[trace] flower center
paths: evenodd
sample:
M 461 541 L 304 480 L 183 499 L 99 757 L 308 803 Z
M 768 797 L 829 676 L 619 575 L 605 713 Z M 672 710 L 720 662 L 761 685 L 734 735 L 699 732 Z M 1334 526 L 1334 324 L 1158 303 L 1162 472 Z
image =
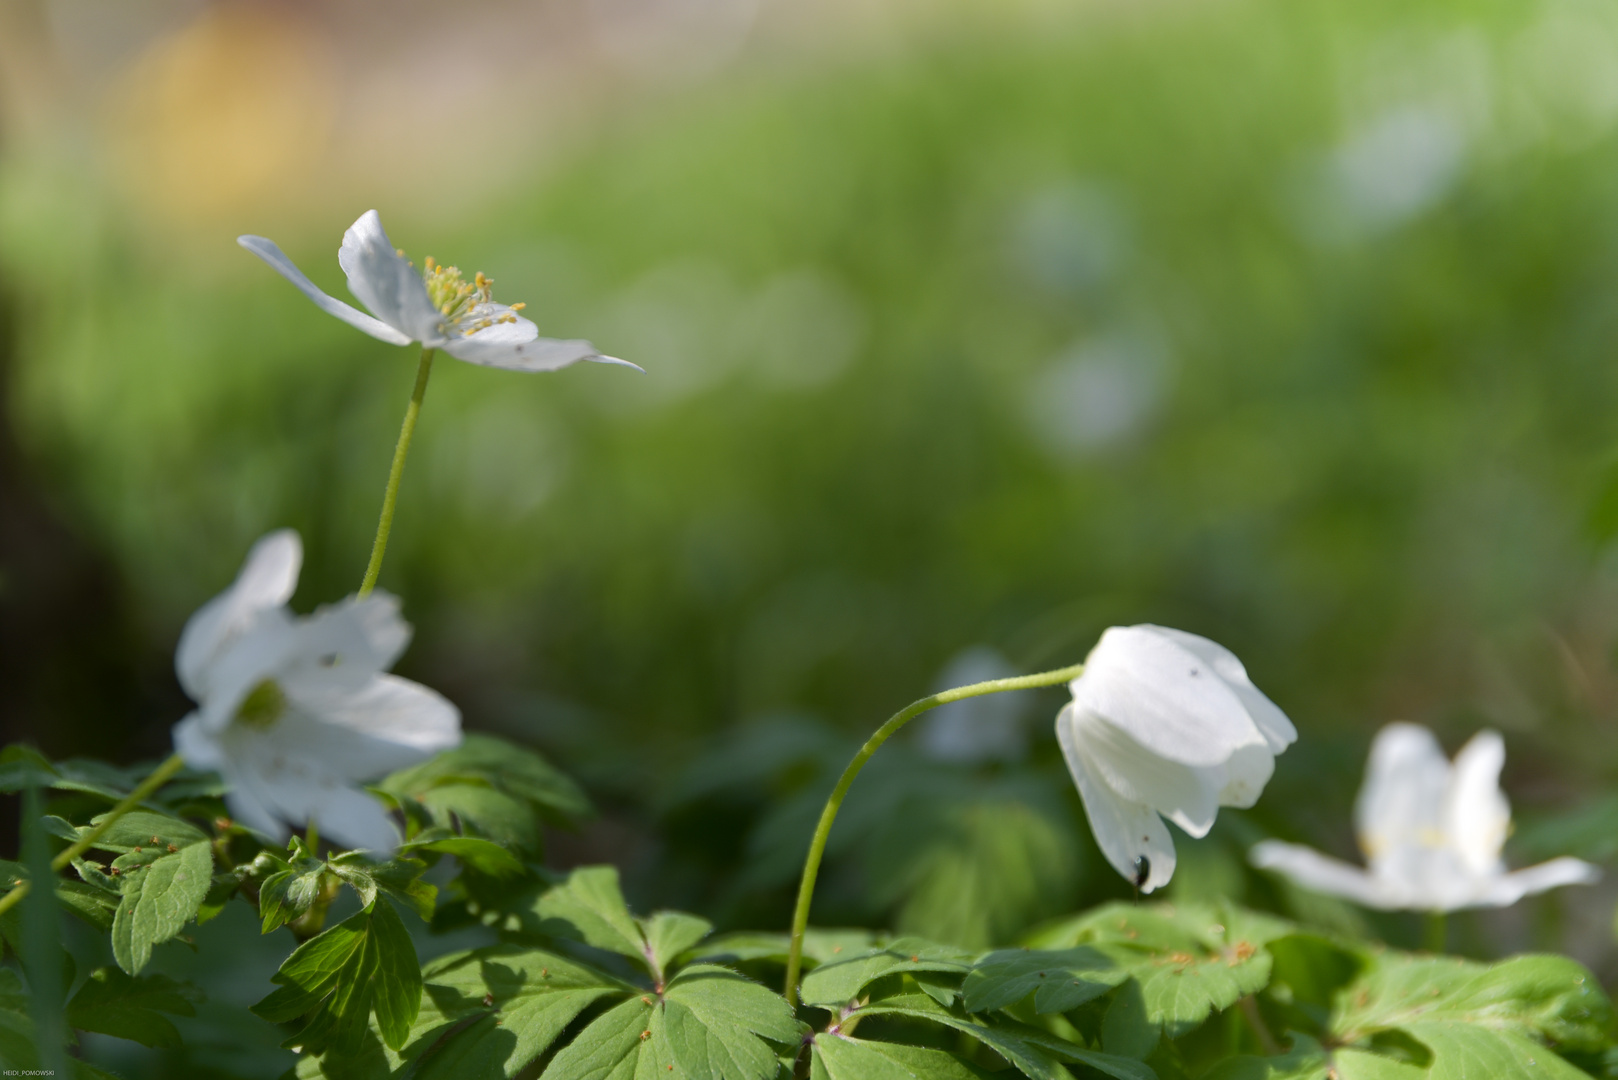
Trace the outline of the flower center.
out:
M 239 705 L 235 718 L 236 722 L 252 728 L 265 729 L 272 727 L 286 711 L 287 701 L 285 694 L 273 680 L 265 679 L 252 688 Z
M 493 325 L 518 321 L 515 313 L 526 306 L 521 303 L 510 305 L 508 310 L 493 312 L 486 310 L 493 304 L 492 293 L 493 281 L 479 271 L 468 282 L 457 267 L 440 265 L 429 255 L 424 260 L 423 279 L 431 302 L 444 316 L 444 329 L 455 329 L 467 336 Z

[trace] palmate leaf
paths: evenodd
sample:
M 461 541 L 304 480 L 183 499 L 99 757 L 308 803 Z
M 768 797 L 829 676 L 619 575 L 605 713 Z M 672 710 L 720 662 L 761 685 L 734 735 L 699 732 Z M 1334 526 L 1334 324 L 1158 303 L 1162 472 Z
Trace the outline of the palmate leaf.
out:
M 796 1046 L 805 1031 L 780 996 L 724 966 L 699 963 L 676 967 L 710 926 L 694 916 L 668 912 L 637 920 L 623 903 L 614 870 L 585 867 L 537 898 L 534 925 L 547 927 L 558 946 L 503 944 L 443 958 L 426 967 L 420 1013 L 403 1041 L 385 1042 L 378 1023 L 356 1044 L 329 1047 L 321 1056 L 307 1055 L 299 1062 L 298 1076 L 368 1080 L 409 1075 L 415 1080 L 533 1075 L 573 1080 L 657 1075 L 694 1080 L 775 1080 L 782 1051 Z M 567 952 L 576 942 L 633 959 L 647 974 L 631 981 Z
M 369 1019 L 373 1012 L 382 1041 L 394 1049 L 406 1044 L 422 1001 L 422 975 L 414 947 L 400 918 L 387 901 L 378 898 L 367 908 L 299 946 L 272 978 L 280 988 L 252 1007 L 252 1011 L 269 1022 L 284 1023 L 307 1018 L 302 1028 L 286 1044 L 319 1052 L 332 1045 L 347 1053 L 359 1049 L 367 1039 Z
M 925 972 L 962 976 L 971 971 L 974 954 L 948 945 L 943 945 L 916 938 L 901 938 L 884 947 L 873 949 L 845 958 L 839 958 L 819 965 L 802 980 L 800 995 L 806 1004 L 837 1008 L 850 1004 L 870 983 L 897 973 L 915 974 Z
M 1272 961 L 1264 945 L 1294 930 L 1285 921 L 1234 909 L 1193 905 L 1136 907 L 1114 903 L 1042 931 L 1030 940 L 1030 950 L 1003 950 L 982 958 L 962 985 L 965 1006 L 971 1010 L 1001 1009 L 1030 997 L 1037 1013 L 1065 1012 L 1110 992 L 1101 1032 L 1104 1049 L 1138 1059 L 1149 1055 L 1162 1037 L 1178 1038 L 1203 1023 L 1212 1012 L 1222 1010 L 1268 985 Z
M 814 1038 L 812 1049 L 810 1080 L 989 1080 L 993 1074 L 937 1049 L 861 1039 L 834 1033 L 821 1033 Z
M 1528 954 L 1489 966 L 1456 959 L 1384 954 L 1360 978 L 1341 991 L 1331 1029 L 1339 1042 L 1362 1045 L 1358 1052 L 1339 1051 L 1337 1067 L 1344 1080 L 1377 1077 L 1388 1072 L 1389 1059 L 1375 1054 L 1377 1036 L 1396 1031 L 1414 1040 L 1431 1054 L 1431 1062 L 1417 1062 L 1416 1074 L 1438 1080 L 1468 1076 L 1574 1078 L 1586 1075 L 1552 1051 L 1552 1046 L 1579 1052 L 1602 1049 L 1612 1022 L 1611 1004 L 1591 973 L 1572 960 L 1558 956 Z

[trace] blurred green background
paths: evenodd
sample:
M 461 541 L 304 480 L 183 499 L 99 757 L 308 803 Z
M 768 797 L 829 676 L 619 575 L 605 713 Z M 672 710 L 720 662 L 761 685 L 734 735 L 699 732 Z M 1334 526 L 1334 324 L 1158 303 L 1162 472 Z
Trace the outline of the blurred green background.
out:
M 1431 724 L 1451 749 L 1486 724 L 1507 735 L 1507 787 L 1523 827 L 1508 857 L 1614 854 L 1618 489 L 1618 12 L 1586 0 L 1157 0 L 1151 3 L 847 3 L 802 10 L 779 0 L 580 0 L 483 6 L 226 4 L 5 0 L 0 178 L 0 344 L 5 412 L 0 455 L 0 713 L 6 739 L 122 760 L 161 755 L 186 704 L 169 669 L 177 631 L 267 529 L 295 525 L 308 545 L 299 609 L 338 599 L 358 585 L 415 359 L 328 319 L 232 241 L 242 231 L 272 235 L 323 288 L 345 296 L 334 250 L 346 225 L 374 205 L 401 248 L 487 273 L 552 336 L 582 336 L 643 366 L 523 376 L 441 360 L 429 390 L 382 579 L 418 629 L 401 671 L 448 693 L 471 726 L 536 746 L 584 781 L 603 812 L 584 833 L 552 838 L 555 862 L 616 861 L 637 903 L 695 907 L 727 925 L 781 926 L 818 802 L 857 741 L 894 709 L 966 672 L 1038 670 L 1079 661 L 1106 625 L 1156 621 L 1227 644 L 1302 731 L 1255 811 L 1226 814 L 1208 841 L 1180 840 L 1179 896 L 1224 894 L 1341 928 L 1366 917 L 1244 870 L 1243 850 L 1276 834 L 1353 856 L 1349 811 L 1372 733 L 1395 718 Z M 1097 857 L 1050 731 L 1061 693 L 924 725 L 876 759 L 840 824 L 816 922 L 866 921 L 987 944 L 1126 887 Z M 1598 885 L 1463 922 L 1465 950 L 1564 946 L 1611 977 L 1613 887 Z M 1410 944 L 1415 924 L 1387 917 L 1370 930 Z M 962 741 L 980 720 L 1004 737 Z

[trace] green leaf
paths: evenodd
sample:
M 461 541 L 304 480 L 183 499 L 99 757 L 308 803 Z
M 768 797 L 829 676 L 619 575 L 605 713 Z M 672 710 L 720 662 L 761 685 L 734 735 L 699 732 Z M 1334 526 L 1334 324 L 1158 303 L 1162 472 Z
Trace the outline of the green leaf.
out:
M 259 908 L 263 933 L 267 934 L 307 911 L 319 891 L 320 871 L 302 873 L 289 869 L 273 873 L 259 885 Z
M 532 912 L 538 919 L 536 931 L 550 936 L 567 938 L 630 957 L 643 964 L 648 963 L 649 955 L 640 927 L 628 911 L 619 886 L 617 870 L 612 867 L 582 867 L 572 871 L 566 880 L 546 890 L 533 903 Z
M 661 1008 L 655 1011 L 652 1037 L 659 1064 L 673 1064 L 677 1075 L 733 1080 L 773 1080 L 778 1070 L 777 1056 L 765 1040 L 782 1044 L 797 1042 L 804 1030 L 782 997 L 728 969 L 702 963 L 682 970 L 668 986 Z
M 149 1047 L 173 1048 L 181 1045 L 180 1033 L 162 1013 L 184 1016 L 195 1016 L 194 1002 L 200 997 L 193 988 L 160 975 L 133 977 L 113 967 L 104 967 L 93 972 L 68 1004 L 66 1014 L 69 1026 L 132 1040 Z
M 963 975 L 972 969 L 973 954 L 950 945 L 943 945 L 916 938 L 900 938 L 883 948 L 873 949 L 845 959 L 839 959 L 821 964 L 802 980 L 800 995 L 806 1004 L 839 1009 L 854 1000 L 867 985 L 883 977 L 897 973 L 935 972 Z
M 147 866 L 124 875 L 123 896 L 114 918 L 111 933 L 114 956 L 121 968 L 131 974 L 137 974 L 149 959 L 152 947 L 177 935 L 186 922 L 195 916 L 212 883 L 213 858 L 210 846 L 205 843 L 192 843 L 171 854 L 164 854 Z
M 403 1046 L 419 1011 L 422 996 L 423 978 L 416 952 L 407 930 L 390 904 L 383 900 L 373 910 L 370 930 L 377 950 L 376 976 L 372 988 L 373 1005 L 383 1040 L 388 1047 L 397 1050 Z
M 1205 1075 L 1203 1080 L 1326 1080 L 1331 1075 L 1332 1063 L 1326 1052 L 1318 1042 L 1303 1035 L 1293 1034 L 1291 1047 L 1285 1054 L 1269 1057 L 1261 1057 L 1245 1055 L 1233 1057 L 1221 1062 Z
M 1089 945 L 1071 949 L 1049 951 L 1005 950 L 992 953 L 980 959 L 962 984 L 965 1008 L 974 1013 L 1006 1008 L 1033 995 L 1034 1010 L 1041 1014 L 1066 1012 L 1106 993 L 1130 977 L 1130 971 L 1105 952 Z
M 790 935 L 752 931 L 739 931 L 710 938 L 693 950 L 692 957 L 720 962 L 770 961 L 783 966 L 789 957 Z M 809 928 L 805 934 L 802 950 L 802 959 L 808 970 L 823 962 L 863 954 L 885 943 L 886 935 L 867 930 L 824 930 Z
M 122 853 L 132 853 L 136 848 L 165 850 L 170 845 L 181 848 L 204 842 L 208 839 L 205 833 L 182 819 L 150 811 L 134 810 L 120 817 L 93 844 L 94 849 Z M 99 815 L 91 820 L 91 826 L 79 827 L 76 831 L 78 838 L 87 834 L 107 815 Z
M 25 744 L 13 744 L 0 749 L 0 792 L 10 794 L 18 792 L 27 787 L 52 787 L 60 775 L 54 765 L 39 751 Z
M 1140 1061 L 1087 1049 L 1036 1028 L 1009 1020 L 980 1020 L 959 1010 L 943 1007 L 930 997 L 920 993 L 903 993 L 878 999 L 852 1012 L 850 1016 L 898 1016 L 933 1022 L 965 1033 L 994 1051 L 1031 1080 L 1071 1080 L 1062 1062 L 1078 1063 L 1117 1080 L 1156 1080 L 1155 1072 Z
M 369 933 L 370 912 L 362 911 L 298 946 L 272 978 L 280 988 L 251 1008 L 254 1013 L 273 1023 L 289 1022 L 309 1012 L 331 991 L 339 976 L 354 954 L 362 950 Z
M 468 836 L 449 836 L 401 846 L 400 853 L 405 854 L 415 851 L 427 851 L 453 856 L 464 865 L 484 874 L 498 878 L 508 878 L 522 875 L 525 871 L 525 865 L 506 848 L 489 840 Z
M 540 822 L 570 824 L 592 813 L 592 808 L 579 787 L 535 753 L 489 736 L 467 735 L 460 747 L 440 754 L 422 764 L 386 777 L 376 788 L 400 806 L 414 824 L 424 818 L 432 827 L 491 839 L 529 855 L 538 855 L 541 845 Z
M 1292 933 L 1295 927 L 1285 921 L 1228 907 L 1218 909 L 1195 904 L 1140 906 L 1111 904 L 1043 931 L 1030 942 L 1044 948 L 1030 953 L 1037 968 L 1048 961 L 1050 970 L 1059 970 L 1064 958 L 1088 962 L 1071 949 L 1084 945 L 1105 957 L 1115 970 L 1125 973 L 1103 1020 L 1103 1043 L 1108 1049 L 1138 1057 L 1148 1055 L 1161 1037 L 1178 1038 L 1202 1024 L 1210 1014 L 1268 986 L 1272 962 L 1266 943 Z M 1007 953 L 989 956 L 996 967 L 973 987 L 977 994 L 974 1001 L 1003 999 L 1026 981 L 1026 968 L 1007 965 Z M 1062 1011 L 1070 997 L 1062 993 L 1046 993 L 1043 1006 L 1036 988 L 1036 1011 Z M 1102 966 L 1069 976 L 1069 984 L 1115 978 Z M 1090 994 L 1087 985 L 1070 985 L 1064 989 L 1075 995 Z
M 642 931 L 655 972 L 662 973 L 669 968 L 674 959 L 699 943 L 712 931 L 712 924 L 701 918 L 680 912 L 664 911 L 655 913 L 648 919 L 637 920 Z
M 1341 991 L 1331 1032 L 1339 1041 L 1377 1049 L 1372 1037 L 1391 1031 L 1401 1032 L 1425 1046 L 1434 1056 L 1428 1073 L 1435 1078 L 1467 1075 L 1569 1077 L 1584 1075 L 1546 1047 L 1547 1042 L 1573 1050 L 1595 1051 L 1604 1048 L 1612 1020 L 1611 1004 L 1593 976 L 1578 963 L 1561 956 L 1525 955 L 1488 966 L 1457 959 L 1384 954 L 1362 977 Z
M 994 1075 L 958 1059 L 942 1050 L 859 1039 L 839 1034 L 822 1033 L 816 1036 L 812 1047 L 811 1080 L 987 1080 Z
M 652 1027 L 659 1012 L 650 997 L 638 997 L 622 1002 L 596 1019 L 570 1043 L 559 1051 L 542 1074 L 543 1080 L 633 1080 L 655 1072 L 657 1057 L 652 1042 Z

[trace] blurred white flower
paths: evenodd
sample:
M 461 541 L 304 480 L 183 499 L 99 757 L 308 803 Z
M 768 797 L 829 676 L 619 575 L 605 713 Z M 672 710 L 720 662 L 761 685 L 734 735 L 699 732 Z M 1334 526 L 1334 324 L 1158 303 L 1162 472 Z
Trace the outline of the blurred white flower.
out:
M 1510 806 L 1497 785 L 1505 754 L 1501 737 L 1493 731 L 1481 732 L 1460 750 L 1451 766 L 1431 732 L 1416 724 L 1396 723 L 1383 728 L 1374 743 L 1354 813 L 1359 842 L 1368 862 L 1368 870 L 1290 843 L 1266 841 L 1254 846 L 1249 859 L 1255 866 L 1279 871 L 1309 889 L 1344 897 L 1377 909 L 1410 909 L 1443 912 L 1470 907 L 1509 906 L 1527 895 L 1569 884 L 1590 884 L 1599 878 L 1599 869 L 1576 858 L 1560 858 L 1509 874 L 1499 854 L 1510 827 Z
M 1296 739 L 1296 729 L 1281 710 L 1252 685 L 1240 660 L 1220 645 L 1196 635 L 1157 625 L 1109 628 L 1087 658 L 1083 673 L 1069 685 L 1074 698 L 1057 716 L 1056 732 L 1101 850 L 1114 868 L 1147 893 L 1169 882 L 1176 864 L 1174 843 L 1162 818 L 1167 817 L 1195 838 L 1207 835 L 1220 806 L 1251 807 L 1273 772 L 1274 758 Z
M 938 707 L 926 715 L 919 735 L 922 751 L 936 760 L 972 764 L 988 761 L 1019 761 L 1026 757 L 1028 740 L 1025 721 L 1030 692 L 1018 691 L 968 698 Z M 996 651 L 986 646 L 975 646 L 957 655 L 947 665 L 935 686 L 938 691 L 1016 675 L 1017 671 Z
M 468 282 L 457 268 L 439 265 L 428 256 L 421 274 L 389 240 L 375 210 L 367 211 L 345 232 L 338 258 L 352 292 L 373 315 L 368 315 L 322 292 L 267 238 L 250 235 L 238 236 L 238 243 L 282 274 L 322 310 L 380 340 L 400 346 L 417 342 L 473 364 L 530 372 L 558 370 L 581 360 L 635 367 L 627 361 L 601 355 L 589 341 L 540 338 L 536 324 L 516 313 L 524 306 L 493 303 L 490 280 L 478 273 Z
M 301 566 L 301 544 L 295 531 L 269 533 L 255 545 L 233 585 L 193 614 L 182 633 L 175 657 L 179 681 L 199 707 L 173 728 L 175 748 L 192 767 L 218 770 L 228 782 L 226 802 L 239 822 L 276 838 L 313 821 L 322 834 L 347 846 L 389 852 L 398 844 L 395 827 L 383 807 L 357 784 L 418 762 L 461 741 L 460 716 L 456 707 L 434 691 L 385 672 L 405 649 L 411 631 L 399 616 L 397 599 L 379 591 L 297 618 L 287 607 Z

